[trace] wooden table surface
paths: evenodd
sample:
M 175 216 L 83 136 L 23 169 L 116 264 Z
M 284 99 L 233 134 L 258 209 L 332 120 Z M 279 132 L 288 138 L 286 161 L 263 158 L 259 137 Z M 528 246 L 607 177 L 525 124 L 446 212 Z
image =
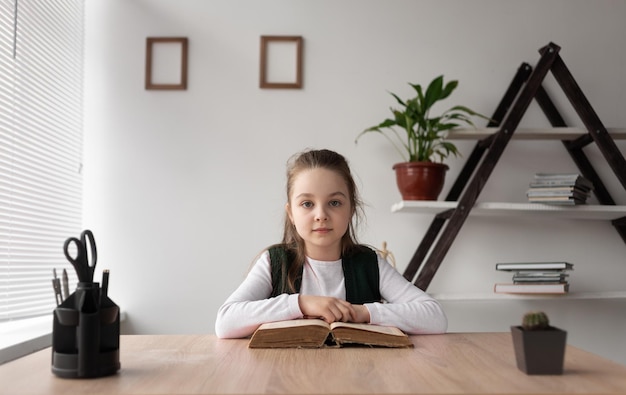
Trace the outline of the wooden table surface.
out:
M 510 333 L 452 333 L 442 335 L 413 336 L 414 349 L 349 348 L 337 349 L 247 349 L 247 340 L 221 340 L 212 335 L 138 335 L 121 337 L 121 369 L 116 375 L 94 379 L 61 379 L 51 373 L 51 349 L 46 349 L 0 366 L 0 394 L 165 394 L 264 393 L 340 393 L 344 394 L 395 393 L 626 393 L 626 367 L 572 346 L 567 346 L 563 376 L 529 376 L 517 369 Z

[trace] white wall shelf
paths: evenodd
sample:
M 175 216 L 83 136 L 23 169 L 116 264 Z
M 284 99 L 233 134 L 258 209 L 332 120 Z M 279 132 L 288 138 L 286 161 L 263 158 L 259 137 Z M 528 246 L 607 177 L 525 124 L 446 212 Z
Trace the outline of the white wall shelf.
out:
M 626 216 L 626 206 L 620 205 L 584 205 L 564 206 L 536 203 L 479 202 L 475 204 L 469 215 L 482 216 L 518 216 L 539 215 L 543 217 L 566 219 L 611 220 Z M 438 201 L 400 201 L 392 206 L 391 211 L 396 212 L 422 214 L 437 214 L 457 207 L 458 202 Z
M 511 294 L 489 293 L 485 292 L 481 293 L 433 293 L 430 295 L 438 300 L 445 301 L 470 301 L 493 300 L 544 300 L 548 299 L 553 300 L 569 300 L 576 299 L 580 300 L 603 299 L 626 299 L 626 291 L 616 291 L 612 292 L 570 292 L 566 294 L 549 295 L 543 294 Z
M 517 128 L 511 138 L 513 140 L 573 140 L 583 135 L 588 133 L 586 129 L 573 127 L 552 127 L 550 128 Z M 489 128 L 459 128 L 451 130 L 447 138 L 451 140 L 479 140 L 490 136 L 499 131 L 498 127 L 491 127 Z M 622 128 L 607 128 L 607 131 L 614 140 L 626 140 L 626 129 Z

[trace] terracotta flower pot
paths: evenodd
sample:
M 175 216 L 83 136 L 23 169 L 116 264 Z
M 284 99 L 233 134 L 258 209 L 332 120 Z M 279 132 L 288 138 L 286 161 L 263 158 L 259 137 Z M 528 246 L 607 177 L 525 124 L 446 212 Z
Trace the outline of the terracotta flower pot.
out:
M 403 200 L 437 200 L 439 195 L 442 191 L 445 180 L 445 174 L 449 167 L 445 164 L 430 162 L 404 162 L 395 164 L 393 167 L 396 173 L 396 181 Z
M 549 327 L 543 330 L 525 330 L 520 326 L 511 326 L 511 330 L 516 359 L 516 363 L 518 368 L 527 374 L 532 375 L 560 375 L 563 371 L 564 358 L 566 343 L 567 332 L 555 327 Z

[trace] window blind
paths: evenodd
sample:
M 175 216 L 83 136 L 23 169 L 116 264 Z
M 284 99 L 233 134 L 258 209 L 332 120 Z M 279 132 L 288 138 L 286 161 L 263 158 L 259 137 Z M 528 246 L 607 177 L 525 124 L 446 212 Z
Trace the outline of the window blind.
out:
M 82 188 L 81 170 L 83 114 L 83 44 L 84 0 L 31 1 L 27 0 L 0 0 L 0 322 L 51 313 L 56 305 L 51 280 L 54 267 L 59 275 L 64 267 L 70 276 L 70 284 L 76 284 L 75 272 L 63 254 L 63 243 L 68 237 L 78 236 L 81 230 Z

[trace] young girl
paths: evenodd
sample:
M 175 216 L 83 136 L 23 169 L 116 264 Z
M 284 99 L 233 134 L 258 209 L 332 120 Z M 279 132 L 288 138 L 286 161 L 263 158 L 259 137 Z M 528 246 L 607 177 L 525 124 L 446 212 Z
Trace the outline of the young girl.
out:
M 447 318 L 438 302 L 408 281 L 377 253 L 368 247 L 357 244 L 354 228 L 360 216 L 362 205 L 347 162 L 343 156 L 328 150 L 311 150 L 292 157 L 288 164 L 287 175 L 287 199 L 283 242 L 270 247 L 261 254 L 244 281 L 219 309 L 215 327 L 216 335 L 221 338 L 238 338 L 250 336 L 262 323 L 318 316 L 328 322 L 360 322 L 397 327 L 410 334 L 443 333 L 447 328 Z

